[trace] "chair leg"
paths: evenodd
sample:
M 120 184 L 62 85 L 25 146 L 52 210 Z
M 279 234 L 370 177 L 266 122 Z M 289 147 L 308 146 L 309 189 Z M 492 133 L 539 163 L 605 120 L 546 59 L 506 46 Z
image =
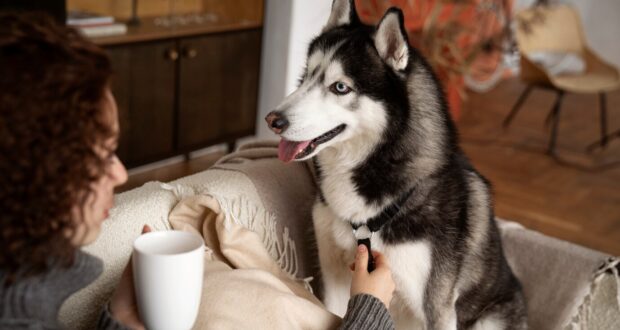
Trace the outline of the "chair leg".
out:
M 546 128 L 550 127 L 549 126 L 553 121 L 556 114 L 554 110 L 555 110 L 555 107 L 552 107 L 550 111 L 547 114 L 544 121 L 544 127 Z
M 550 109 L 550 110 L 547 114 L 544 121 L 544 127 L 547 128 L 548 128 L 553 121 L 554 120 L 554 116 L 558 113 L 555 112 L 555 106 Z M 558 89 L 555 89 L 556 93 L 558 93 L 562 91 Z
M 514 105 L 510 112 L 506 117 L 503 122 L 502 126 L 505 128 L 508 127 L 513 118 L 516 114 L 525 100 L 527 98 L 533 87 L 532 85 L 528 85 L 526 88 L 519 97 L 517 101 Z
M 600 93 L 599 95 L 600 117 L 601 135 L 600 139 L 590 144 L 586 149 L 587 152 L 591 152 L 599 148 L 604 148 L 608 143 L 610 139 L 620 137 L 620 130 L 607 134 L 607 118 L 606 97 L 606 93 Z
M 605 147 L 608 141 L 607 130 L 607 122 L 606 101 L 606 94 L 604 93 L 600 93 L 599 95 L 600 117 L 601 123 L 600 121 L 601 127 L 601 139 L 600 143 L 601 147 Z
M 551 134 L 547 152 L 548 154 L 553 155 L 555 152 L 555 148 L 557 137 L 559 120 L 560 118 L 560 112 L 561 104 L 564 94 L 564 92 L 560 90 L 558 93 L 557 98 L 555 103 L 551 114 L 553 122 Z

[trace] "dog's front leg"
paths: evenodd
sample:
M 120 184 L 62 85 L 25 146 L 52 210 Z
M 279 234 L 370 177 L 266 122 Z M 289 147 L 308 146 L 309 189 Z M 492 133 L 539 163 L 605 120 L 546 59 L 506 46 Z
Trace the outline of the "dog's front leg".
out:
M 416 241 L 389 245 L 384 247 L 383 252 L 389 262 L 392 269 L 393 278 L 396 285 L 395 299 L 390 306 L 390 310 L 395 320 L 397 330 L 410 329 L 434 329 L 427 326 L 428 320 L 425 298 L 425 293 L 429 279 L 432 265 L 432 246 L 427 240 Z
M 456 310 L 454 304 L 445 304 L 440 306 L 435 307 L 435 314 L 430 314 L 429 321 L 429 329 L 446 330 L 457 330 L 457 319 Z
M 447 275 L 451 273 L 455 275 L 455 271 L 445 270 L 443 274 L 434 276 L 429 281 L 429 288 L 431 288 L 427 294 L 426 309 L 428 329 L 447 330 L 457 330 L 456 302 L 458 295 L 455 289 L 450 283 L 456 283 L 456 277 Z
M 355 241 L 349 224 L 339 220 L 327 206 L 319 202 L 314 205 L 313 214 L 313 220 L 318 250 L 323 283 L 324 297 L 323 301 L 327 309 L 331 312 L 342 317 L 344 316 L 350 296 L 351 275 L 348 265 L 353 262 L 355 254 Z

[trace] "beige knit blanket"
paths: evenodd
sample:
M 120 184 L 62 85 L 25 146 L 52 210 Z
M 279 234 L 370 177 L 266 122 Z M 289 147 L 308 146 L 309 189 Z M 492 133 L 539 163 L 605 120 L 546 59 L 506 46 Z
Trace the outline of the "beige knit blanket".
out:
M 307 289 L 304 280 L 296 279 L 283 269 L 268 251 L 257 233 L 247 228 L 254 219 L 237 219 L 232 213 L 224 211 L 216 196 L 203 194 L 183 198 L 172 210 L 169 217 L 173 229 L 195 232 L 204 237 L 207 248 L 202 298 L 199 314 L 194 329 L 329 329 L 338 328 L 341 319 L 327 311 L 319 300 Z M 261 212 L 255 212 L 254 216 L 261 216 Z

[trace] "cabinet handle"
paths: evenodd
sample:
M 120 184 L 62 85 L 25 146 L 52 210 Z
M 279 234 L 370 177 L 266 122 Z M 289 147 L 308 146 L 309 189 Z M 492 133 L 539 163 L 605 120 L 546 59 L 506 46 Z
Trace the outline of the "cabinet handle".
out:
M 165 51 L 165 58 L 172 61 L 177 61 L 179 58 L 179 53 L 176 49 L 172 48 Z
M 188 58 L 194 58 L 198 55 L 198 51 L 196 49 L 192 48 L 185 48 L 183 51 L 185 57 Z

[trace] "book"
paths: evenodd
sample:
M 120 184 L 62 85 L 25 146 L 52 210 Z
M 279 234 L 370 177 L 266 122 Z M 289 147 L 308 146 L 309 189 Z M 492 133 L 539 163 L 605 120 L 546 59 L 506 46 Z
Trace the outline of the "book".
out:
M 110 24 L 87 26 L 81 26 L 77 27 L 80 32 L 85 36 L 91 38 L 110 36 L 126 34 L 127 32 L 127 25 L 123 23 L 114 23 Z
M 110 16 L 97 14 L 92 12 L 75 10 L 68 11 L 67 20 L 67 25 L 74 26 L 84 26 L 101 25 L 105 25 L 114 23 L 114 17 Z

